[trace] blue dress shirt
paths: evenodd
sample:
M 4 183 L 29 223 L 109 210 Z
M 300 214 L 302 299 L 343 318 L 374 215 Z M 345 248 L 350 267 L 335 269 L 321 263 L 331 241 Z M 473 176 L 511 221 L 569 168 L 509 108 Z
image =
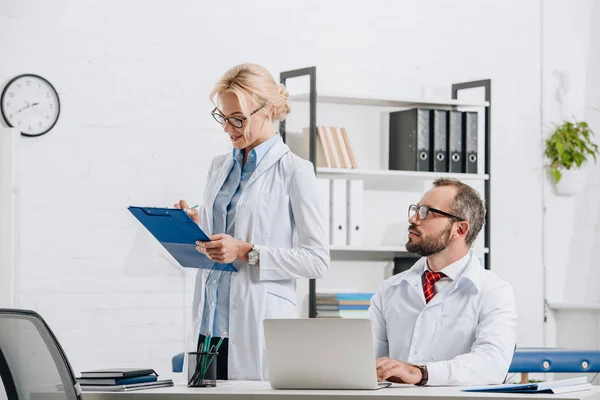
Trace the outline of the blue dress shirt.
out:
M 233 149 L 233 165 L 216 198 L 213 207 L 213 234 L 225 233 L 235 238 L 235 219 L 237 203 L 253 172 L 271 147 L 282 140 L 281 135 L 277 134 L 253 149 L 249 154 L 245 166 L 243 162 L 243 152 L 237 149 Z M 215 336 L 220 336 L 229 329 L 229 317 L 231 272 L 225 271 L 211 270 L 207 279 L 205 287 L 205 298 L 200 333 L 204 335 L 209 331 Z

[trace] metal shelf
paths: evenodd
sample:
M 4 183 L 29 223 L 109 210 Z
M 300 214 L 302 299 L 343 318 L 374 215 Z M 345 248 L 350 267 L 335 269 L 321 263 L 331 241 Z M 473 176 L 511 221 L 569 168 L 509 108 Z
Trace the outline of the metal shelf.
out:
M 416 254 L 409 253 L 403 245 L 362 245 L 358 246 L 342 245 L 330 245 L 330 249 L 331 259 L 337 261 L 387 261 L 392 262 L 396 257 L 413 258 L 418 258 Z M 490 249 L 484 248 L 482 253 L 488 254 Z
M 425 180 L 434 180 L 442 177 L 463 180 L 489 180 L 489 174 L 444 173 L 434 172 L 410 171 L 381 170 L 346 169 L 338 168 L 317 168 L 317 177 L 327 179 L 361 180 L 379 183 L 407 186 L 421 183 Z
M 375 245 L 348 246 L 340 245 L 331 245 L 330 248 L 331 259 L 338 261 L 387 261 L 391 262 L 396 257 L 415 257 L 415 256 L 407 252 L 404 246 L 400 245 L 393 246 Z
M 579 311 L 596 312 L 600 312 L 600 303 L 548 303 L 549 308 L 555 311 Z
M 399 107 L 404 108 L 409 107 L 438 108 L 449 107 L 447 108 L 459 107 L 476 108 L 489 107 L 489 101 L 481 102 L 467 102 L 453 99 L 441 100 L 411 99 L 374 98 L 366 96 L 359 96 L 340 94 L 319 94 L 317 96 L 317 102 L 322 103 L 369 106 L 388 107 Z M 309 102 L 310 94 L 305 93 L 290 96 L 292 101 Z

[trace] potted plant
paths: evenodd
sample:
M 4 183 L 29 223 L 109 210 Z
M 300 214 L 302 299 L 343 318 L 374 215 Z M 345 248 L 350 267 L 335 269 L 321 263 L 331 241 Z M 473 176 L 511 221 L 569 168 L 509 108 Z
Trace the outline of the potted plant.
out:
M 571 195 L 580 192 L 585 187 L 586 179 L 585 170 L 581 168 L 591 156 L 596 163 L 596 157 L 599 151 L 597 145 L 590 140 L 594 134 L 587 122 L 572 122 L 566 121 L 562 125 L 557 126 L 551 137 L 546 140 L 545 145 L 545 155 L 549 161 L 549 171 L 555 187 L 556 193 L 560 195 Z

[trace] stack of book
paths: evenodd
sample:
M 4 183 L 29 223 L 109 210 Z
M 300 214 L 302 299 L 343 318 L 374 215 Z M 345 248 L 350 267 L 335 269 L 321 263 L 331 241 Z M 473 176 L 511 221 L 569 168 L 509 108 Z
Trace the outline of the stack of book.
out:
M 84 391 L 128 391 L 169 386 L 173 386 L 172 379 L 158 380 L 158 374 L 152 369 L 104 369 L 102 370 L 95 370 L 82 372 L 81 377 L 76 379 Z
M 370 300 L 374 293 L 316 293 L 317 318 L 368 318 L 368 309 L 370 305 Z
M 317 126 L 316 149 L 316 167 L 339 168 L 357 168 L 356 160 L 345 128 Z M 309 136 L 309 129 L 305 128 L 303 133 L 304 135 L 305 147 L 308 152 Z

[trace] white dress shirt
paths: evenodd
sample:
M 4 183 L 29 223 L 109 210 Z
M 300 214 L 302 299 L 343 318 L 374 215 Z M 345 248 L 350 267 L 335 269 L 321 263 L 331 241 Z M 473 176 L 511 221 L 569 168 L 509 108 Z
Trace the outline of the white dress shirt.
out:
M 469 252 L 462 258 L 438 271 L 444 273 L 445 276 L 443 277 L 434 284 L 434 292 L 437 294 L 444 291 L 449 288 L 452 284 L 452 282 L 459 278 L 462 273 L 464 269 L 468 264 L 471 257 L 471 253 Z M 429 267 L 427 262 L 425 269 L 433 272 Z M 424 274 L 422 274 L 422 279 L 424 279 Z
M 431 301 L 426 305 L 422 285 L 422 276 L 427 265 L 426 258 L 422 258 L 409 270 L 385 280 L 372 298 L 368 314 L 373 327 L 376 357 L 387 357 L 412 364 L 426 364 L 429 372 L 428 385 L 479 385 L 503 383 L 515 349 L 517 319 L 514 295 L 511 287 L 490 271 L 483 269 L 478 258 L 470 253 L 465 257 L 441 270 L 448 276 Z

